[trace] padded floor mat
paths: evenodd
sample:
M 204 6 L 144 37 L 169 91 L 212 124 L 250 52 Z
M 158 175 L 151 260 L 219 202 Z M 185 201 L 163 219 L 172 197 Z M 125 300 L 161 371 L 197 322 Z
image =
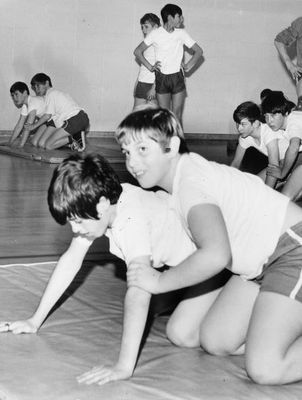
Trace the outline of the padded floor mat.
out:
M 15 147 L 10 147 L 7 142 L 3 142 L 5 143 L 0 143 L 0 154 L 4 154 L 8 155 L 47 163 L 55 164 L 59 163 L 75 152 L 68 148 L 69 147 L 53 150 L 46 150 L 37 148 L 31 145 L 26 143 L 23 148 Z M 119 163 L 123 163 L 124 160 L 120 151 L 112 151 L 111 149 L 105 148 L 101 146 L 93 146 L 88 144 L 84 153 L 91 152 L 96 152 L 100 154 L 106 158 L 110 162 Z
M 94 400 L 98 399 L 115 400 L 249 400 L 300 400 L 302 396 L 302 383 L 280 386 L 262 386 L 252 383 L 245 374 L 243 356 L 217 357 L 211 356 L 198 349 L 184 349 L 173 346 L 165 337 L 166 316 L 157 317 L 152 325 L 141 353 L 134 375 L 130 380 L 113 382 L 104 386 L 92 385 L 88 386 L 77 384 L 76 377 L 96 365 L 101 364 L 111 365 L 117 360 L 120 344 L 123 310 L 123 299 L 126 288 L 125 282 L 116 276 L 114 264 L 108 264 L 101 266 L 87 265 L 82 268 L 75 281 L 62 300 L 60 305 L 47 319 L 38 334 L 14 335 L 10 333 L 0 333 L 1 358 L 0 369 L 0 400 Z M 35 309 L 46 284 L 54 267 L 54 263 L 33 265 L 17 265 L 0 268 L 0 320 L 11 320 L 28 318 Z

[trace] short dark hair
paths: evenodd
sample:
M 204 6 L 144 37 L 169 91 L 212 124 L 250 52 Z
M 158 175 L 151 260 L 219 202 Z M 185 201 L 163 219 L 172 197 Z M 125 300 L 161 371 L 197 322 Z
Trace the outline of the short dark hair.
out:
M 174 18 L 177 13 L 180 16 L 182 16 L 182 10 L 179 6 L 172 4 L 167 4 L 162 8 L 161 12 L 161 16 L 164 23 L 166 23 L 168 20 L 168 16 L 172 16 Z
M 273 114 L 277 113 L 281 113 L 282 115 L 286 115 L 286 113 L 290 113 L 292 109 L 294 104 L 290 101 L 284 96 L 283 92 L 277 91 L 273 91 L 267 95 L 263 100 L 261 104 L 262 113 L 264 114 L 269 113 Z
M 133 138 L 137 138 L 144 134 L 145 134 L 153 140 L 158 143 L 164 152 L 168 152 L 170 149 L 170 139 L 174 136 L 178 136 L 180 140 L 180 144 L 179 153 L 188 153 L 188 148 L 183 136 L 183 131 L 181 126 L 175 115 L 170 110 L 162 108 L 148 108 L 130 114 L 121 122 L 116 131 L 116 138 L 120 143 L 127 142 Z
M 53 217 L 59 224 L 64 225 L 71 218 L 76 217 L 86 219 L 99 219 L 96 207 L 101 197 L 104 196 L 112 204 L 116 204 L 122 192 L 122 186 L 116 173 L 106 160 L 100 154 L 89 154 L 85 156 L 79 154 L 75 154 L 64 160 L 55 170 L 52 177 L 48 191 L 48 204 L 50 212 Z
M 52 87 L 52 83 L 50 77 L 44 73 L 36 73 L 31 80 L 31 86 L 32 86 L 37 83 L 45 84 L 48 80 L 49 84 L 49 86 Z
M 249 122 L 253 123 L 256 121 L 260 121 L 261 119 L 261 111 L 258 105 L 255 103 L 251 101 L 248 101 L 241 103 L 235 110 L 233 114 L 233 118 L 236 123 L 239 124 L 245 118 L 249 120 Z
M 10 88 L 10 92 L 11 94 L 17 91 L 24 93 L 26 91 L 29 96 L 29 89 L 26 83 L 19 81 L 17 82 L 15 82 Z
M 156 25 L 160 26 L 160 20 L 158 16 L 152 13 L 147 13 L 140 19 L 140 23 L 141 25 L 147 22 L 149 22 L 152 26 Z

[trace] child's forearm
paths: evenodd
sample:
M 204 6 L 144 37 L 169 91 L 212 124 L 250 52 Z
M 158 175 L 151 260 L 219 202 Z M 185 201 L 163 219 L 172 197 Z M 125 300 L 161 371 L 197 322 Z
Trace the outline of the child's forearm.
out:
M 123 330 L 120 353 L 119 355 L 118 366 L 129 373 L 129 377 L 133 374 L 144 330 L 148 313 L 151 295 L 144 290 L 134 287 L 132 287 L 127 290 L 124 303 L 124 315 Z
M 44 114 L 38 121 L 32 124 L 32 130 L 36 129 L 47 122 L 50 119 L 51 115 L 52 114 Z
M 286 177 L 291 169 L 297 157 L 299 150 L 299 146 L 292 146 L 290 145 L 287 150 L 284 159 L 284 161 L 281 174 L 281 176 L 282 174 L 281 179 L 287 178 Z
M 72 243 L 68 250 L 61 256 L 45 290 L 39 305 L 37 309 L 31 318 L 32 323 L 38 328 L 40 327 L 50 311 L 68 287 L 81 267 L 84 258 L 88 250 L 89 246 L 85 247 L 81 246 L 77 248 L 76 243 Z

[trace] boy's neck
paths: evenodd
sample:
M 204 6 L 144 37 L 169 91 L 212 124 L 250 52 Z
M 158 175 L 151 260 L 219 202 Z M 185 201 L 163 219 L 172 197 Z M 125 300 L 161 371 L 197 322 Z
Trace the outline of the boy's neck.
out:
M 172 194 L 173 190 L 174 181 L 178 164 L 182 155 L 179 152 L 176 157 L 174 157 L 171 161 L 170 167 L 167 173 L 160 183 L 160 187 L 165 190 L 169 193 Z
M 174 30 L 175 29 L 174 26 L 169 25 L 168 21 L 167 23 L 165 23 L 163 27 L 164 27 L 164 28 L 168 33 L 172 33 Z
M 260 139 L 261 133 L 261 124 L 260 122 L 258 127 L 254 127 L 253 133 L 250 135 L 255 139 Z

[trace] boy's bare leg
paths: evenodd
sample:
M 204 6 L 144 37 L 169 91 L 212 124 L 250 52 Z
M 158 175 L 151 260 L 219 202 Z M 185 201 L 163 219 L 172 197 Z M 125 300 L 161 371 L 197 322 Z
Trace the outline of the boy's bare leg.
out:
M 30 141 L 32 145 L 38 147 L 38 143 L 43 134 L 46 130 L 47 129 L 46 125 L 43 124 L 38 128 L 36 132 L 32 137 Z
M 69 143 L 69 133 L 62 128 L 55 130 L 47 139 L 45 143 L 45 148 L 48 150 L 56 149 L 61 147 Z
M 178 119 L 182 127 L 182 118 L 184 105 L 186 94 L 186 90 L 183 90 L 183 91 L 172 95 L 172 110 Z
M 200 339 L 201 347 L 211 354 L 220 355 L 226 355 L 230 354 L 234 355 L 243 353 L 250 318 L 255 301 L 259 293 L 259 285 L 251 281 L 246 281 L 234 274 L 228 281 L 221 291 L 215 302 L 209 311 L 201 325 L 200 334 Z
M 159 107 L 162 108 L 169 109 L 170 111 L 171 103 L 171 94 L 169 93 L 162 94 L 156 93 L 156 96 Z
M 256 301 L 249 327 L 246 344 L 246 367 L 248 375 L 257 383 L 262 384 L 285 384 L 302 379 L 302 303 L 277 293 L 269 292 L 261 292 Z
M 166 330 L 167 332 L 167 336 L 171 342 L 178 346 L 187 347 L 200 347 L 200 326 L 205 316 L 220 292 L 221 288 L 211 292 L 195 297 L 181 301 L 172 314 L 168 322 Z

